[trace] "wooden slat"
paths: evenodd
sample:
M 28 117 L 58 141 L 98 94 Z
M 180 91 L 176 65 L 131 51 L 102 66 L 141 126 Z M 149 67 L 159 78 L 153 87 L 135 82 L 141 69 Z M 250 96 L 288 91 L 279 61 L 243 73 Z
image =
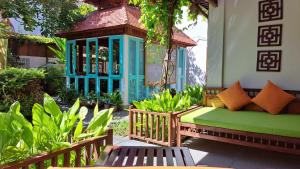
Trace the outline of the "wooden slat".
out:
M 120 154 L 118 157 L 118 160 L 115 162 L 114 166 L 119 167 L 121 167 L 126 156 L 128 151 L 128 148 L 121 148 L 120 151 L 119 155 Z
M 89 166 L 90 165 L 91 155 L 91 145 L 90 144 L 85 146 L 86 154 L 85 153 L 86 161 L 86 165 Z
M 145 137 L 148 138 L 149 136 L 149 114 L 146 114 L 146 122 L 145 126 L 146 124 L 145 129 Z
M 172 149 L 171 148 L 167 148 L 165 149 L 166 153 L 167 166 L 174 166 L 173 157 Z
M 150 138 L 153 139 L 153 135 L 154 121 L 154 117 L 155 116 L 151 115 L 151 125 Z
M 182 153 L 183 155 L 184 161 L 186 166 L 195 166 L 193 159 L 188 148 L 181 148 Z
M 176 161 L 177 166 L 185 166 L 185 164 L 182 156 L 181 149 L 179 148 L 173 148 L 174 153 Z
M 76 154 L 75 161 L 75 165 L 76 167 L 80 167 L 81 165 L 81 148 L 77 148 L 79 149 L 76 149 L 76 152 L 75 150 Z
M 126 162 L 126 166 L 133 166 L 135 156 L 136 156 L 137 149 L 135 148 L 131 148 L 130 147 L 129 152 L 128 158 Z
M 156 140 L 159 140 L 159 132 L 160 134 L 159 130 L 160 118 L 160 116 L 158 115 L 155 117 L 157 118 L 156 125 Z
M 164 159 L 164 153 L 163 155 L 164 151 L 164 148 L 160 148 L 158 149 L 157 150 L 157 156 L 156 154 L 157 158 L 157 166 L 164 166 L 163 157 Z
M 56 157 L 55 155 L 51 160 L 51 166 L 56 167 L 57 167 L 58 159 L 57 155 Z
M 97 160 L 99 158 L 100 154 L 100 143 L 99 142 L 95 142 L 93 148 L 94 149 L 93 152 L 94 156 L 94 160 Z
M 136 166 L 143 166 L 144 164 L 145 150 L 144 148 L 139 148 L 138 151 L 138 155 L 137 159 Z
M 119 153 L 120 149 L 119 148 L 117 149 L 113 149 L 107 160 L 105 161 L 104 165 L 107 166 L 112 166 L 114 161 L 115 161 L 115 160 Z
M 147 161 L 146 165 L 149 166 L 153 166 L 154 152 L 154 148 L 150 147 L 148 148 L 147 149 Z
M 138 135 L 138 124 L 137 126 L 138 122 L 138 112 L 136 112 L 135 115 L 135 133 L 133 134 Z
M 141 112 L 140 117 L 140 130 L 139 133 L 141 137 L 143 134 L 143 115 Z
M 130 137 L 132 133 L 133 135 L 133 121 L 134 123 L 133 118 L 133 114 L 132 116 L 133 112 L 131 111 L 131 107 L 129 107 L 129 137 Z
M 170 112 L 169 116 L 168 125 L 168 143 L 169 145 L 167 146 L 171 146 L 172 144 L 173 134 L 173 130 L 172 132 L 173 128 L 172 129 L 173 125 L 172 121 L 173 119 L 172 120 L 172 115 Z
M 162 121 L 162 141 L 165 142 L 165 131 L 166 121 L 166 117 L 161 117 L 163 118 Z M 169 127 L 171 127 L 170 125 Z
M 64 152 L 64 159 L 63 166 L 65 167 L 69 167 L 70 165 L 70 152 L 66 152 L 65 154 Z

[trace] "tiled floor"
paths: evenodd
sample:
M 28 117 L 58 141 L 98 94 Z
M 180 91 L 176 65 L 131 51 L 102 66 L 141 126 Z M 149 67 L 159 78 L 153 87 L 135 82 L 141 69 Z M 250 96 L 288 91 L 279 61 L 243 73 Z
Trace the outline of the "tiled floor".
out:
M 224 167 L 236 169 L 300 169 L 300 155 L 299 157 L 291 155 L 250 148 L 234 145 L 205 140 L 199 139 L 192 139 L 185 142 L 183 146 L 189 147 L 194 160 L 196 164 L 201 166 L 220 167 Z M 114 136 L 114 145 L 127 146 L 156 146 L 142 142 L 134 140 L 130 140 L 126 137 Z

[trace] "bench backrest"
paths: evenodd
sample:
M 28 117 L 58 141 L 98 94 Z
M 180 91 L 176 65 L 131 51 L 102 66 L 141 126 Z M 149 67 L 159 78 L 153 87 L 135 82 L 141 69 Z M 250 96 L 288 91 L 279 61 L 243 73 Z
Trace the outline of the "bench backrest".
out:
M 206 87 L 205 104 L 206 104 L 208 99 L 212 99 L 217 97 L 217 93 L 218 94 L 225 90 L 227 88 L 212 88 L 208 87 L 207 89 Z M 252 98 L 256 96 L 261 90 L 262 89 L 254 89 L 244 88 L 245 92 L 249 95 L 248 96 Z M 285 91 L 290 94 L 291 94 L 300 99 L 300 91 L 290 90 L 283 90 Z

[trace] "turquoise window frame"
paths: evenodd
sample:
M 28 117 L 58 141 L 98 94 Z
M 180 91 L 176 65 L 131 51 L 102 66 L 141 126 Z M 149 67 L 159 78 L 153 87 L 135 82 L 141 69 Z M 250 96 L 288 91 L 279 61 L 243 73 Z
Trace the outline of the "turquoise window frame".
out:
M 135 90 L 135 94 L 134 99 L 130 99 L 130 97 L 128 97 L 128 102 L 130 103 L 135 100 L 140 100 L 145 98 L 141 98 L 139 95 L 141 88 L 140 84 L 140 80 L 145 80 L 145 69 L 144 71 L 144 75 L 140 75 L 139 71 L 140 69 L 140 57 L 141 57 L 140 53 L 141 47 L 145 50 L 144 45 L 144 39 L 135 37 L 128 37 L 128 87 L 128 94 L 130 94 L 130 81 L 133 80 L 135 81 L 135 86 L 136 86 Z M 136 51 L 136 58 L 135 71 L 132 76 L 129 71 L 130 64 L 130 41 L 135 41 L 137 46 Z M 149 89 L 148 85 L 147 87 L 143 84 L 146 90 L 146 96 L 144 97 L 149 97 Z M 145 51 L 143 55 L 144 59 L 144 66 L 145 64 Z M 140 44 L 142 43 L 143 45 L 141 46 Z
M 67 89 L 70 89 L 70 85 L 71 79 L 74 79 L 75 87 L 77 94 L 79 93 L 79 84 L 78 79 L 84 79 L 84 95 L 87 96 L 89 92 L 89 79 L 95 79 L 95 92 L 99 98 L 101 90 L 100 88 L 101 80 L 107 80 L 108 83 L 107 88 L 108 93 L 113 93 L 113 81 L 118 79 L 119 83 L 120 89 L 122 88 L 122 82 L 123 74 L 124 66 L 123 68 L 124 44 L 124 35 L 116 35 L 108 37 L 109 41 L 109 53 L 108 72 L 108 76 L 99 76 L 99 70 L 98 72 L 99 64 L 99 46 L 98 37 L 88 38 L 86 40 L 86 65 L 85 69 L 86 75 L 77 75 L 76 72 L 77 66 L 76 59 L 77 55 L 76 46 L 76 40 L 71 40 L 67 41 L 66 48 L 66 74 L 67 78 L 66 81 L 67 85 Z M 119 75 L 114 75 L 112 71 L 113 61 L 113 40 L 119 40 L 119 61 L 120 65 L 119 70 Z M 95 53 L 96 57 L 95 60 L 96 64 L 96 69 L 94 73 L 91 73 L 91 68 L 90 66 L 92 55 L 90 51 L 90 43 L 95 43 Z M 70 61 L 71 49 L 72 51 L 72 66 Z M 70 72 L 71 65 L 74 71 Z
M 109 57 L 108 74 L 109 72 L 108 81 L 108 93 L 112 93 L 113 91 L 113 81 L 115 80 L 119 80 L 119 88 L 122 89 L 122 85 L 123 71 L 124 69 L 123 64 L 123 60 L 124 42 L 124 36 L 122 35 L 117 35 L 113 36 L 109 36 Z M 119 48 L 120 46 L 119 53 L 119 65 L 120 63 L 119 70 L 119 75 L 114 75 L 113 72 L 113 41 L 115 40 L 119 40 Z

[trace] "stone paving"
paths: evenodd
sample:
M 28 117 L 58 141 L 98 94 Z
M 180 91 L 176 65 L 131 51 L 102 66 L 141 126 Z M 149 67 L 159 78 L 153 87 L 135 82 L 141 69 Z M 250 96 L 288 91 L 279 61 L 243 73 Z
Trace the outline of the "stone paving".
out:
M 300 156 L 296 156 L 287 154 L 279 153 L 263 150 L 253 148 L 249 148 L 240 146 L 217 142 L 199 139 L 190 139 L 185 142 L 183 146 L 189 147 L 195 163 L 199 166 L 220 167 L 238 169 L 300 169 Z M 130 140 L 126 137 L 114 136 L 114 145 L 125 146 L 157 146 L 150 144 L 134 140 Z

